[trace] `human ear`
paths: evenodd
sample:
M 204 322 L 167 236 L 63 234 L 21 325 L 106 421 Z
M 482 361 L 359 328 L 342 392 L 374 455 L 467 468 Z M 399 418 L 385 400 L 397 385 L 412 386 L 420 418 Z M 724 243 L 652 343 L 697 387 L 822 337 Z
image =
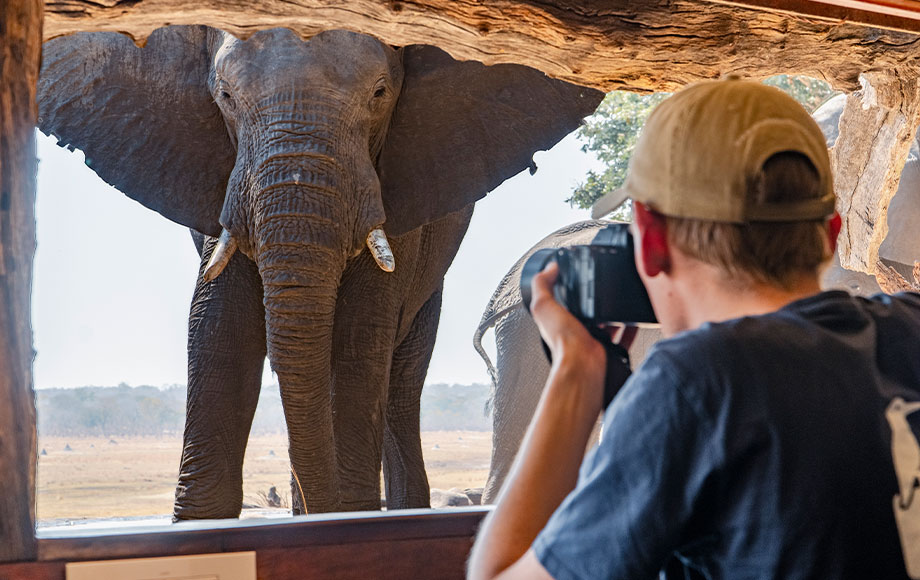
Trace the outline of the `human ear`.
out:
M 671 258 L 667 238 L 667 222 L 663 215 L 649 208 L 640 202 L 634 200 L 633 207 L 636 233 L 638 238 L 637 249 L 637 267 L 640 267 L 647 277 L 653 277 L 662 273 L 668 274 L 671 269 Z
M 842 219 L 838 212 L 835 211 L 833 215 L 827 220 L 828 240 L 831 256 L 836 251 L 837 239 L 842 226 Z

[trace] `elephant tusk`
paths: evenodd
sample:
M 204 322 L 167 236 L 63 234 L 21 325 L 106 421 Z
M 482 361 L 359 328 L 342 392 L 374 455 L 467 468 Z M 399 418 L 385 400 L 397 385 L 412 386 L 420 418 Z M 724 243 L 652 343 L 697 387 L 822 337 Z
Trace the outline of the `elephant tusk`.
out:
M 223 229 L 221 233 L 216 246 L 210 258 L 203 275 L 204 282 L 210 282 L 220 275 L 237 249 L 238 243 L 227 230 Z
M 376 227 L 367 236 L 366 243 L 371 253 L 379 267 L 386 272 L 393 272 L 395 268 L 395 260 L 385 234 L 381 227 Z

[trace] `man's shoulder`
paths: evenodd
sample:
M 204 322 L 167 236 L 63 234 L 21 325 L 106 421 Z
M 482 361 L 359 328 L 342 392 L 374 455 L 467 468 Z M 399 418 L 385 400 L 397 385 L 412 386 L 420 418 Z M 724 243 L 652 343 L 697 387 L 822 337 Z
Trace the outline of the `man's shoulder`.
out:
M 717 377 L 716 383 L 738 378 L 732 373 L 763 364 L 782 364 L 784 353 L 817 348 L 817 342 L 844 342 L 854 330 L 872 324 L 881 311 L 892 310 L 887 304 L 895 304 L 895 308 L 914 309 L 918 320 L 917 328 L 920 333 L 920 296 L 888 296 L 869 299 L 855 298 L 844 292 L 823 292 L 800 300 L 774 312 L 716 322 L 710 322 L 658 342 L 650 352 L 643 366 L 647 370 L 662 369 L 679 383 L 690 386 L 699 383 L 711 385 L 714 381 L 708 379 Z
M 774 312 L 713 323 L 706 323 L 695 329 L 683 332 L 656 344 L 638 371 L 651 381 L 675 384 L 692 397 L 703 396 L 703 389 L 716 398 L 740 383 L 746 386 L 775 373 L 793 377 L 803 373 L 818 360 L 821 365 L 836 364 L 843 366 L 861 364 L 869 360 L 878 363 L 876 356 L 878 345 L 885 344 L 887 352 L 898 353 L 920 340 L 920 294 L 877 295 L 869 298 L 855 297 L 839 290 L 817 294 L 794 302 Z
M 789 320 L 774 316 L 752 316 L 720 322 L 707 322 L 697 328 L 681 332 L 672 337 L 659 341 L 649 354 L 648 360 L 656 364 L 667 366 L 679 374 L 698 374 L 707 361 L 726 363 L 743 351 L 759 347 L 759 343 L 768 342 L 781 342 L 785 334 L 793 331 Z
M 920 293 L 914 292 L 901 292 L 893 295 L 883 294 L 885 293 L 876 294 L 868 298 L 864 299 L 871 309 L 876 312 L 883 313 L 891 313 L 910 317 L 916 320 L 920 320 Z
M 861 325 L 884 323 L 895 320 L 906 326 L 912 326 L 920 330 L 920 293 L 902 293 L 894 295 L 879 294 L 866 298 L 850 295 L 842 291 L 826 291 L 793 302 L 773 312 L 760 315 L 748 316 L 715 323 L 706 323 L 695 329 L 683 332 L 658 344 L 663 350 L 683 358 L 690 354 L 702 356 L 711 352 L 724 353 L 735 346 L 748 348 L 752 344 L 762 343 L 783 345 L 801 340 L 811 340 L 803 331 L 821 331 L 831 334 L 848 334 Z

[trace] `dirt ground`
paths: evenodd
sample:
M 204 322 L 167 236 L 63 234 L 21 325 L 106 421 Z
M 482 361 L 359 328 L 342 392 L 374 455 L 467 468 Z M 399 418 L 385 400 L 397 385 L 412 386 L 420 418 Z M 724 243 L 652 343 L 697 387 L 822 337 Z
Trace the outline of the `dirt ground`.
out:
M 120 439 L 43 437 L 38 440 L 37 501 L 37 517 L 40 523 L 88 519 L 165 515 L 171 513 L 181 451 L 181 436 Z M 487 477 L 492 433 L 460 431 L 422 432 L 423 449 L 431 487 L 440 489 L 482 487 Z M 282 498 L 289 501 L 290 494 L 286 436 L 280 435 L 251 437 L 244 465 L 244 503 L 265 505 L 260 495 L 266 494 L 271 486 L 275 486 Z

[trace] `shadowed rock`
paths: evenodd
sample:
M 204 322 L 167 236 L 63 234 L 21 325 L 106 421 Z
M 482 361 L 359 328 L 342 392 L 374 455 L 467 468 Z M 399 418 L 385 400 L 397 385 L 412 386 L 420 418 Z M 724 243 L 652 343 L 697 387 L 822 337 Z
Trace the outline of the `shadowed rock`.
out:
M 437 508 L 467 506 L 473 505 L 472 501 L 465 494 L 451 490 L 447 491 L 434 488 L 431 491 L 431 508 Z

